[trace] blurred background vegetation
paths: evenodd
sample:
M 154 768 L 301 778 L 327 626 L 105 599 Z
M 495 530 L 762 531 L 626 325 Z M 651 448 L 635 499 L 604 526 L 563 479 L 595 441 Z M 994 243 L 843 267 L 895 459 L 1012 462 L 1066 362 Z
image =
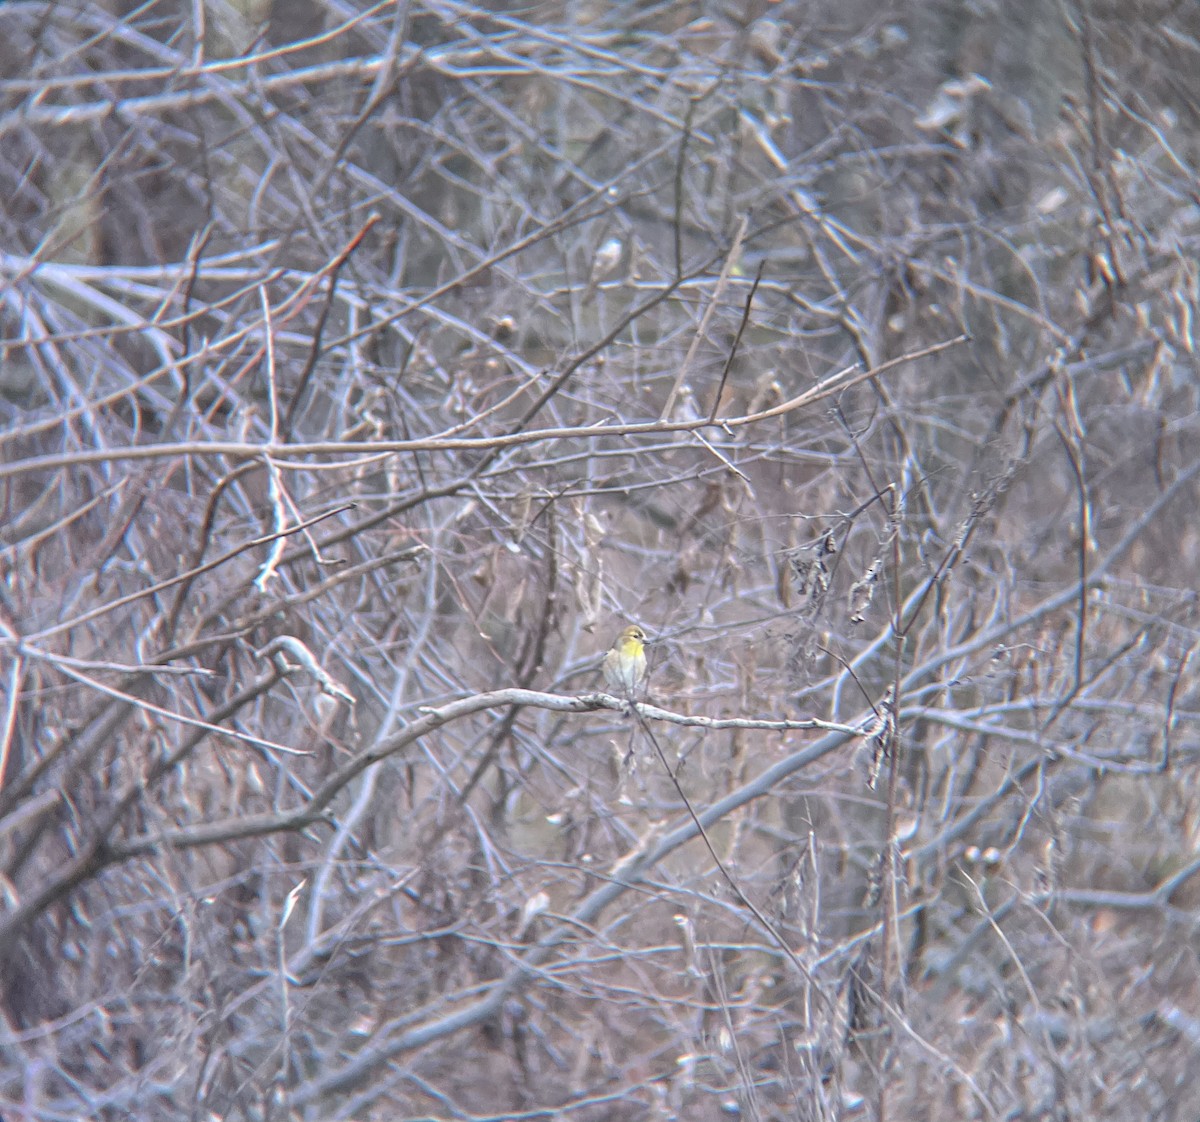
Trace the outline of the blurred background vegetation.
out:
M 0 1110 L 13 1119 L 1195 1119 L 1200 1051 L 1196 918 L 1200 839 L 1196 581 L 1200 456 L 1194 328 L 1200 219 L 1200 7 L 1175 0 L 645 0 L 476 5 L 455 0 L 12 0 L 0 14 Z M 601 653 L 629 619 L 653 635 L 648 698 L 667 712 L 632 720 L 597 697 Z

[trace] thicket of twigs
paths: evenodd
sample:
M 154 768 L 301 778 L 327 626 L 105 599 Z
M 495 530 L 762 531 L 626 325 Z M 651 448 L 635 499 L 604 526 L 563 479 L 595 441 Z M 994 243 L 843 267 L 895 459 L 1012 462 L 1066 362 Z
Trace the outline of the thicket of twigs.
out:
M 454 0 L 24 1 L 0 9 L 0 1115 L 14 1119 L 1195 1119 L 1198 1062 L 1196 570 L 1200 459 L 1194 326 L 1200 222 L 1200 10 L 1183 3 L 589 2 L 480 6 Z M 599 656 L 629 619 L 654 635 L 646 704 L 635 716 L 600 691 Z

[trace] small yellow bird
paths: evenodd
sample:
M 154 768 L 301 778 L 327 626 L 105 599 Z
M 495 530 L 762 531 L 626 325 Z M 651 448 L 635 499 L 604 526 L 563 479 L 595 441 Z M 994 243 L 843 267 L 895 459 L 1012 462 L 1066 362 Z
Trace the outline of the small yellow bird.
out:
M 631 625 L 622 631 L 604 657 L 603 668 L 606 681 L 610 688 L 630 698 L 645 677 L 647 666 L 645 651 L 646 635 L 643 629 L 636 625 Z

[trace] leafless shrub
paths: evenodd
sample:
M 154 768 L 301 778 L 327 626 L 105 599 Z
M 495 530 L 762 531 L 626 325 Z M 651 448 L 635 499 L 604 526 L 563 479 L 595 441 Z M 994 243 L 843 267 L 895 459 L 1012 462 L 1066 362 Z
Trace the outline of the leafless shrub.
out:
M 1197 158 L 1199 14 L 1180 4 L 687 4 L 239 3 L 26 3 L 0 7 L 0 512 L 0 1094 L 5 1118 L 168 1118 L 1193 1118 L 1199 1037 L 1191 935 L 1196 851 Z M 654 635 L 647 701 L 636 712 L 600 693 L 599 656 L 627 618 Z

